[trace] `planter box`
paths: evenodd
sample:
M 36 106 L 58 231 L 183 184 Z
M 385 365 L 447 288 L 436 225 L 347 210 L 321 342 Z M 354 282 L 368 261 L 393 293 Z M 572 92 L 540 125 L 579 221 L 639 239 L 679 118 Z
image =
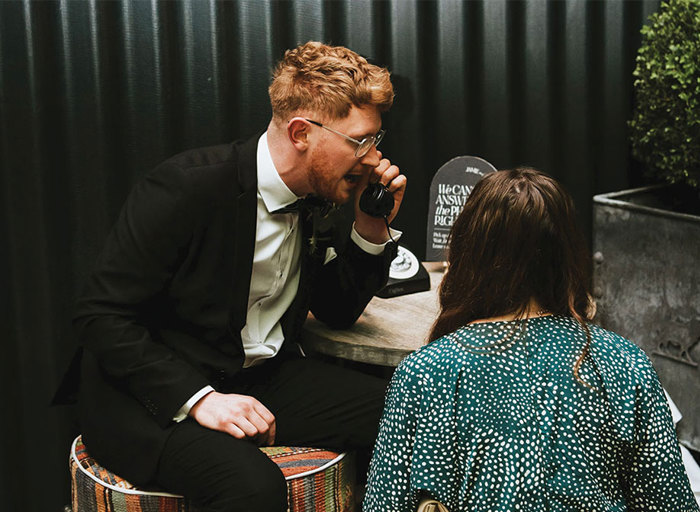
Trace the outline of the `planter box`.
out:
M 700 217 L 662 210 L 654 195 L 665 187 L 657 186 L 594 196 L 594 296 L 598 307 L 595 322 L 635 342 L 649 355 L 663 385 L 684 416 L 678 425 L 678 435 L 683 444 L 700 452 L 700 319 Z

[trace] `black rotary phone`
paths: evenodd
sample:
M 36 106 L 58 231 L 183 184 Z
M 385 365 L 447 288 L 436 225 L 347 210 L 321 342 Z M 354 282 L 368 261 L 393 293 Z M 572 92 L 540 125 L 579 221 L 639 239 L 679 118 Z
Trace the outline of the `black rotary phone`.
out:
M 382 298 L 387 298 L 430 289 L 430 278 L 425 268 L 409 250 L 402 246 L 398 246 L 398 254 L 391 264 L 389 278 L 387 285 L 378 291 L 376 295 Z M 360 196 L 359 206 L 362 211 L 371 216 L 385 219 L 390 238 L 392 234 L 389 230 L 388 217 L 394 206 L 394 197 L 384 184 L 378 182 L 369 184 Z

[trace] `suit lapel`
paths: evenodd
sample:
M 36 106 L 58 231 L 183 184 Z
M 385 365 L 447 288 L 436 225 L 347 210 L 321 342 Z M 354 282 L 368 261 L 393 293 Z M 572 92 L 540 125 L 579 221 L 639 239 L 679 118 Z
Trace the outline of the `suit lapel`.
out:
M 234 280 L 232 284 L 234 292 L 233 301 L 230 313 L 230 329 L 232 334 L 237 335 L 245 325 L 255 244 L 257 211 L 257 145 L 260 133 L 239 145 L 237 149 L 237 164 L 240 193 L 235 197 L 236 205 L 234 225 L 235 247 L 233 256 Z

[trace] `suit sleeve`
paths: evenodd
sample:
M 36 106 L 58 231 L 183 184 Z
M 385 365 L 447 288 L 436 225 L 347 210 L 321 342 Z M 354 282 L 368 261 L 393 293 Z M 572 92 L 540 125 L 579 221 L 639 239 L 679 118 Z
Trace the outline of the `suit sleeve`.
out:
M 165 300 L 167 289 L 182 259 L 192 235 L 194 222 L 192 194 L 183 170 L 171 164 L 163 164 L 151 173 L 134 188 L 105 244 L 103 251 L 79 301 L 74 323 L 81 344 L 96 357 L 103 375 L 116 386 L 135 397 L 154 417 L 161 426 L 167 425 L 186 400 L 209 383 L 206 378 L 159 340 L 155 339 L 145 320 L 149 315 L 158 314 L 154 308 Z
M 395 243 L 388 242 L 382 254 L 372 255 L 364 251 L 349 239 L 344 251 L 336 258 L 319 269 L 313 283 L 312 291 L 311 310 L 315 317 L 334 328 L 348 328 L 356 321 L 376 292 L 387 283 L 390 263 L 396 255 L 397 248 Z

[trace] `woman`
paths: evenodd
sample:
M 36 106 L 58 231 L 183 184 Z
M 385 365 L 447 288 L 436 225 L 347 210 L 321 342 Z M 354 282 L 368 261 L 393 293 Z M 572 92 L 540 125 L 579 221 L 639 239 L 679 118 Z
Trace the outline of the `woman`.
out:
M 630 341 L 587 322 L 592 315 L 590 298 L 590 258 L 575 220 L 572 199 L 553 179 L 530 168 L 491 173 L 477 184 L 452 229 L 447 271 L 439 292 L 441 310 L 430 337 L 433 341 L 405 359 L 396 370 L 389 391 L 371 466 L 364 512 L 414 512 L 421 496 L 427 495 L 442 501 L 450 511 L 698 511 L 682 462 L 669 408 L 649 358 Z

